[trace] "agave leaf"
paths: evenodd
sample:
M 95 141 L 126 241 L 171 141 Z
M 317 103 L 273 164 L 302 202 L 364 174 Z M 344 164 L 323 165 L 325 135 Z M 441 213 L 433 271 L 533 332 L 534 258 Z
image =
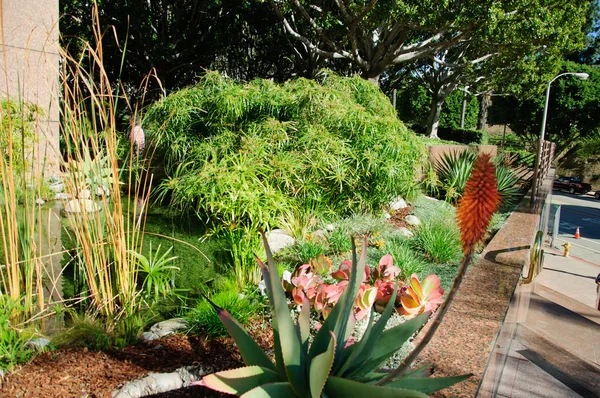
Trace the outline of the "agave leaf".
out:
M 214 390 L 230 394 L 240 395 L 257 387 L 263 384 L 268 383 L 278 382 L 279 378 L 276 372 L 259 366 L 249 366 L 236 369 L 228 370 L 216 373 L 203 377 L 200 384 Z
M 303 352 L 308 353 L 308 345 L 310 333 L 310 304 L 309 300 L 305 297 L 303 301 L 302 308 L 299 315 L 298 320 L 299 334 L 303 349 Z
M 448 387 L 458 383 L 472 376 L 472 374 L 466 374 L 464 375 L 451 377 L 429 378 L 424 378 L 404 377 L 385 385 L 387 387 L 400 388 L 418 391 L 429 395 L 437 391 Z
M 394 308 L 394 304 L 396 299 L 398 286 L 396 285 L 389 301 L 379 320 L 372 327 L 372 322 L 370 322 L 368 327 L 359 343 L 356 344 L 349 358 L 335 375 L 343 375 L 346 370 L 350 369 L 350 373 L 362 367 L 371 355 L 373 350 L 382 334 Z M 371 318 L 372 320 L 373 312 L 372 310 Z
M 239 349 L 245 364 L 248 366 L 260 366 L 275 371 L 276 369 L 274 365 L 267 355 L 248 333 L 244 329 L 227 311 L 219 307 L 207 297 L 204 298 L 213 306 L 222 322 L 234 340 Z
M 330 344 L 325 352 L 313 358 L 310 364 L 309 376 L 311 397 L 320 397 L 322 391 L 326 383 L 330 373 L 333 362 L 336 343 L 335 335 L 330 331 L 331 339 Z
M 289 382 L 278 382 L 272 383 L 264 384 L 253 389 L 240 396 L 242 398 L 288 398 L 297 396 L 292 386 Z
M 416 391 L 377 386 L 370 384 L 365 384 L 350 380 L 334 376 L 329 378 L 325 387 L 325 391 L 330 398 L 351 398 L 355 397 L 360 398 L 368 397 L 387 398 L 428 398 L 426 394 Z
M 369 351 L 369 359 L 363 363 L 360 367 L 355 369 L 346 377 L 353 376 L 362 376 L 376 369 L 392 355 L 399 350 L 406 341 L 428 320 L 430 313 L 426 312 L 417 317 L 385 331 L 381 335 L 373 349 Z
M 353 240 L 353 265 L 350 276 L 349 282 L 340 298 L 325 321 L 322 327 L 315 337 L 311 346 L 309 356 L 314 357 L 326 351 L 329 343 L 329 332 L 331 331 L 335 334 L 337 343 L 336 352 L 334 359 L 334 369 L 337 365 L 337 361 L 341 360 L 341 354 L 344 347 L 346 331 L 350 318 L 353 314 L 353 308 L 355 299 L 358 293 L 367 258 L 367 237 L 364 237 L 362 245 L 361 258 L 357 262 L 356 249 Z
M 277 369 L 278 374 L 283 380 L 287 380 L 287 374 L 286 374 L 280 340 L 276 322 L 273 322 L 272 325 L 273 329 L 273 333 L 275 360 L 275 365 Z M 271 279 L 269 270 L 261 260 L 256 256 L 255 257 L 258 265 L 262 271 L 268 297 L 270 303 L 273 303 L 273 297 L 271 285 Z M 272 309 L 274 310 L 273 304 L 271 304 Z
M 263 272 L 264 275 L 270 279 L 270 283 L 266 284 L 267 290 L 271 290 L 270 298 L 272 297 L 271 305 L 274 311 L 274 318 L 279 334 L 283 359 L 288 380 L 296 393 L 300 396 L 305 396 L 307 391 L 306 355 L 302 350 L 302 345 L 290 313 L 285 295 L 271 251 L 264 233 L 262 233 L 262 237 L 267 257 L 267 261 L 268 267 L 260 266 L 264 269 L 267 268 L 268 272 Z

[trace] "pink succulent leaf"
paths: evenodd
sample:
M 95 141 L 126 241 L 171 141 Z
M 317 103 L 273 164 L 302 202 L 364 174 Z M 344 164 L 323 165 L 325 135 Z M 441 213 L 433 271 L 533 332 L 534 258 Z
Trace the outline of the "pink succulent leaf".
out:
M 337 271 L 332 273 L 331 275 L 334 279 L 341 280 L 348 280 L 349 278 L 352 266 L 352 262 L 348 260 L 346 260 L 341 263 Z
M 410 286 L 415 294 L 420 298 L 424 297 L 423 296 L 421 285 L 417 275 L 414 272 L 411 276 L 410 281 Z
M 437 290 L 440 289 L 440 281 L 437 275 L 433 274 L 431 274 L 424 279 L 422 285 L 421 283 L 423 297 L 428 297 L 432 293 Z M 443 288 L 442 290 L 442 295 L 443 293 Z
M 297 305 L 301 305 L 304 301 L 306 297 L 306 296 L 303 290 L 299 288 L 294 288 L 292 292 L 292 294 L 294 301 Z
M 377 295 L 378 291 L 376 287 L 369 287 L 366 285 L 362 285 L 361 288 L 365 287 L 362 292 L 359 291 L 355 305 L 362 310 L 367 310 L 371 308 L 375 302 Z
M 350 336 L 345 345 L 344 348 L 346 348 L 354 344 L 355 342 L 355 338 L 352 336 Z

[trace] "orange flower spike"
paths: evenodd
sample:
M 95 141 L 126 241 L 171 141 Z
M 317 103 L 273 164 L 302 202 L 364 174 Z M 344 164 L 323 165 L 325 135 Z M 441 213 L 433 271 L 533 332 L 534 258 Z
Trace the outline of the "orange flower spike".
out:
M 488 225 L 491 219 L 493 214 L 497 209 L 499 201 L 499 195 L 497 189 L 497 181 L 495 175 L 495 168 L 490 159 L 490 155 L 486 154 L 481 154 L 477 159 L 474 164 L 472 172 L 466 184 L 463 196 L 458 202 L 457 217 L 458 223 L 461 233 L 463 251 L 465 255 L 470 252 L 475 244 L 483 239 Z

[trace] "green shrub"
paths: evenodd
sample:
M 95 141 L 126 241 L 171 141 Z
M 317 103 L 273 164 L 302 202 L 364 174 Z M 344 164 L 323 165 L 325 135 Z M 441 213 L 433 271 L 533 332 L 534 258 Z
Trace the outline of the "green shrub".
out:
M 224 336 L 228 334 L 214 309 L 206 300 L 202 300 L 187 315 L 188 323 L 191 333 L 198 334 L 210 338 L 214 338 Z M 213 302 L 226 310 L 242 324 L 245 324 L 252 316 L 256 314 L 259 308 L 258 304 L 251 300 L 239 294 L 234 286 L 230 285 L 228 289 L 218 292 L 210 297 Z
M 453 264 L 458 263 L 462 257 L 462 248 L 459 231 L 455 224 L 431 223 L 433 224 L 424 224 L 418 229 L 412 242 L 417 250 L 423 253 L 425 257 L 438 264 Z
M 352 245 L 350 234 L 347 229 L 341 226 L 337 226 L 336 228 L 327 235 L 327 239 L 328 249 L 327 254 L 332 254 L 337 255 L 345 253 L 351 251 Z
M 438 130 L 438 137 L 445 140 L 449 140 L 457 142 L 464 144 L 479 144 L 484 145 L 488 143 L 489 137 L 487 133 L 483 131 L 477 130 L 455 128 L 445 127 L 440 127 Z
M 15 314 L 20 313 L 23 309 L 7 296 L 0 294 L 0 370 L 12 370 L 15 365 L 25 362 L 30 359 L 34 352 L 28 344 L 31 334 L 18 329 L 12 324 L 11 319 Z
M 244 84 L 237 83 L 211 71 L 197 85 L 180 91 L 155 104 L 146 114 L 145 122 L 147 133 L 157 145 L 158 158 L 164 158 L 167 179 L 161 184 L 164 197 L 170 197 L 172 204 L 181 207 L 192 207 L 220 225 L 238 225 L 248 223 L 258 227 L 273 224 L 288 208 L 316 206 L 347 214 L 354 210 L 378 209 L 392 198 L 406 192 L 413 184 L 415 165 L 423 158 L 422 148 L 397 118 L 387 98 L 372 84 L 359 78 L 343 78 L 330 73 L 323 73 L 319 81 L 296 79 L 281 85 L 265 80 L 257 80 Z
M 316 259 L 320 255 L 325 253 L 326 248 L 321 242 L 310 239 L 304 239 L 297 242 L 293 247 L 294 257 L 298 259 L 301 264 L 308 264 L 311 259 Z

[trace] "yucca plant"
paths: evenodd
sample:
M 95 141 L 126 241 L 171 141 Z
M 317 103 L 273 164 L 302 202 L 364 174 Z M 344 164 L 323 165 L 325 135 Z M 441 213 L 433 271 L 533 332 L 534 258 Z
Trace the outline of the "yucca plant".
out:
M 263 233 L 263 242 L 266 250 L 267 264 L 257 259 L 262 271 L 273 313 L 275 363 L 271 359 L 228 312 L 213 304 L 221 320 L 236 342 L 246 366 L 238 369 L 228 370 L 205 376 L 198 384 L 226 393 L 249 397 L 361 397 L 372 395 L 379 397 L 422 397 L 466 379 L 469 375 L 444 378 L 427 378 L 425 369 L 410 371 L 390 377 L 390 373 L 377 369 L 391 356 L 428 320 L 430 313 L 426 312 L 400 325 L 384 331 L 385 326 L 393 310 L 398 288 L 394 288 L 393 295 L 378 321 L 374 323 L 372 309 L 368 327 L 361 340 L 353 345 L 349 341 L 354 323 L 354 303 L 358 294 L 367 259 L 367 238 L 363 240 L 360 260 L 356 258 L 356 246 L 352 248 L 353 256 L 351 272 L 347 287 L 310 343 L 310 306 L 307 300 L 302 307 L 296 324 L 293 320 L 271 251 Z
M 497 188 L 501 203 L 501 208 L 509 208 L 517 204 L 522 196 L 522 190 L 520 184 L 519 186 L 520 177 L 509 168 L 501 165 L 496 165 L 496 172 Z

